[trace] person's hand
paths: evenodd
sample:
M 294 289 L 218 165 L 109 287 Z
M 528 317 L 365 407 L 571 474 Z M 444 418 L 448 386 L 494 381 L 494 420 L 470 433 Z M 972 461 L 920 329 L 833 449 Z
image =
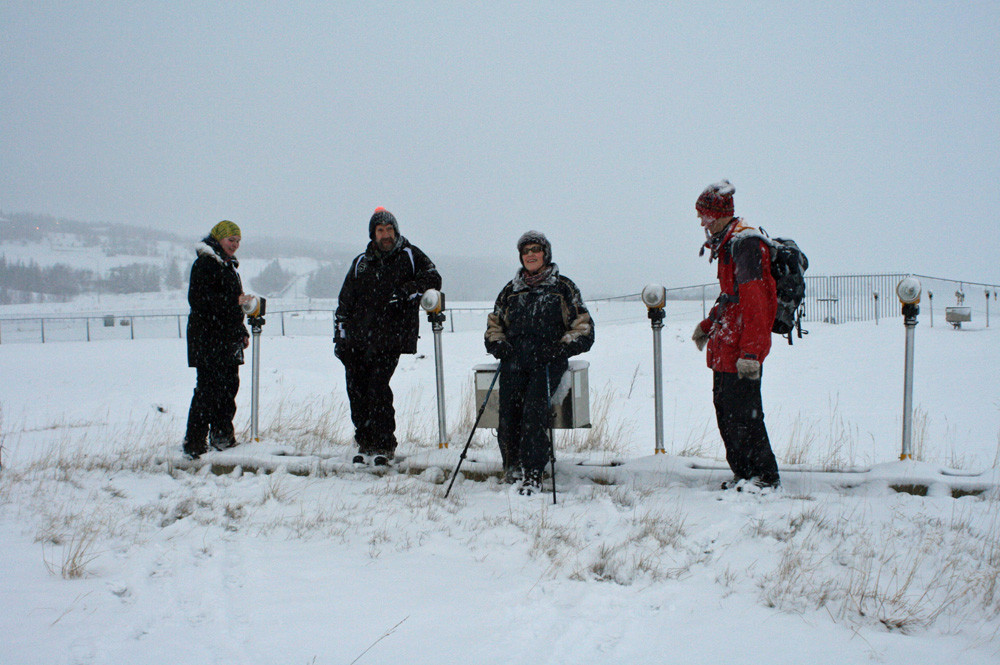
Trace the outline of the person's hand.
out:
M 696 327 L 692 335 L 692 339 L 695 343 L 699 351 L 703 351 L 709 339 L 709 334 L 704 331 L 700 322 Z
M 346 342 L 340 341 L 342 342 L 336 342 L 334 348 L 334 352 L 335 356 L 342 361 L 345 361 L 346 357 L 349 355 L 349 351 Z
M 252 294 L 241 294 L 238 298 L 238 303 L 241 307 L 246 304 L 250 302 L 252 298 Z
M 758 360 L 746 358 L 741 358 L 736 361 L 737 374 L 740 379 L 760 380 L 761 376 L 761 366 Z

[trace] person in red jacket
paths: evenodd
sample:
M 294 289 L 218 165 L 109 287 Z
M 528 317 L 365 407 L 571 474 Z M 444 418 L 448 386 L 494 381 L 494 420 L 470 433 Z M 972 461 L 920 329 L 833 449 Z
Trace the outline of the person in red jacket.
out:
M 765 426 L 761 394 L 762 364 L 771 349 L 771 332 L 777 309 L 775 283 L 770 270 L 770 249 L 762 234 L 734 215 L 734 188 L 727 179 L 708 186 L 697 199 L 696 210 L 707 237 L 703 250 L 710 250 L 710 261 L 718 261 L 717 273 L 720 286 L 720 294 L 708 317 L 697 325 L 692 338 L 700 351 L 707 345 L 707 366 L 713 370 L 713 398 L 719 430 L 725 446 L 727 461 L 734 474 L 733 480 L 723 482 L 723 489 L 777 488 L 780 484 L 779 472 Z

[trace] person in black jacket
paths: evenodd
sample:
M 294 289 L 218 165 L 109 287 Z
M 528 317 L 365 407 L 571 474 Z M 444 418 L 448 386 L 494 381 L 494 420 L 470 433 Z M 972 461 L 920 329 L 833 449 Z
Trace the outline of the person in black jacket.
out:
M 595 338 L 594 324 L 575 284 L 560 273 L 552 258 L 551 245 L 543 233 L 528 230 L 517 242 L 521 265 L 516 277 L 503 288 L 488 319 L 485 341 L 487 351 L 500 360 L 498 438 L 506 481 L 512 483 L 521 478 L 520 493 L 529 495 L 540 490 L 543 471 L 550 451 L 549 428 L 552 405 L 561 402 L 569 388 L 568 358 L 590 350 Z
M 224 219 L 214 226 L 208 236 L 196 246 L 197 257 L 191 269 L 188 298 L 191 309 L 187 326 L 188 365 L 197 369 L 196 385 L 190 407 L 183 449 L 188 458 L 196 459 L 207 450 L 206 436 L 213 447 L 220 449 L 236 445 L 233 421 L 236 410 L 235 398 L 239 388 L 238 368 L 244 361 L 244 351 L 250 338 L 243 322 L 244 314 L 241 306 L 251 298 L 243 293 L 235 254 L 241 242 L 241 231 L 235 223 Z
M 359 453 L 352 459 L 356 464 L 371 463 L 384 466 L 394 457 L 396 446 L 393 395 L 389 383 L 402 354 L 416 354 L 419 325 L 418 307 L 420 298 L 427 289 L 441 289 L 441 278 L 434 264 L 423 252 L 400 235 L 397 219 L 388 211 L 379 206 L 369 221 L 369 243 L 365 251 L 352 261 L 341 290 L 335 317 L 335 355 L 344 363 L 347 390 Z

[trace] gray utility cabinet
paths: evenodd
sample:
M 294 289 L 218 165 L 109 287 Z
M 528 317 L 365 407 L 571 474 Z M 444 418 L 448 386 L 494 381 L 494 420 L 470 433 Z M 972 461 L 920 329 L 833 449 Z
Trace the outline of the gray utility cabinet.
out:
M 569 391 L 561 403 L 554 407 L 554 428 L 560 429 L 591 428 L 589 409 L 589 387 L 588 378 L 589 362 L 581 360 L 570 360 L 568 370 L 570 377 Z M 499 365 L 497 362 L 474 365 L 475 381 L 475 410 L 481 406 Z M 498 427 L 499 397 L 499 384 L 504 381 L 501 374 L 490 396 L 477 428 L 494 429 Z

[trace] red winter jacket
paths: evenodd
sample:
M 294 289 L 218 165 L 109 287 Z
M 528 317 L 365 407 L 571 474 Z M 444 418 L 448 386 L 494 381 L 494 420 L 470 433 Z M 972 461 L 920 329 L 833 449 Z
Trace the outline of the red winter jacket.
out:
M 708 317 L 700 324 L 703 331 L 710 335 L 707 348 L 707 366 L 716 371 L 735 373 L 737 358 L 755 359 L 763 363 L 771 347 L 771 332 L 777 309 L 776 287 L 770 269 L 770 250 L 762 235 L 754 228 L 746 226 L 737 217 L 717 239 L 710 240 L 708 245 L 712 250 L 712 258 L 718 258 L 718 276 L 721 292 Z

